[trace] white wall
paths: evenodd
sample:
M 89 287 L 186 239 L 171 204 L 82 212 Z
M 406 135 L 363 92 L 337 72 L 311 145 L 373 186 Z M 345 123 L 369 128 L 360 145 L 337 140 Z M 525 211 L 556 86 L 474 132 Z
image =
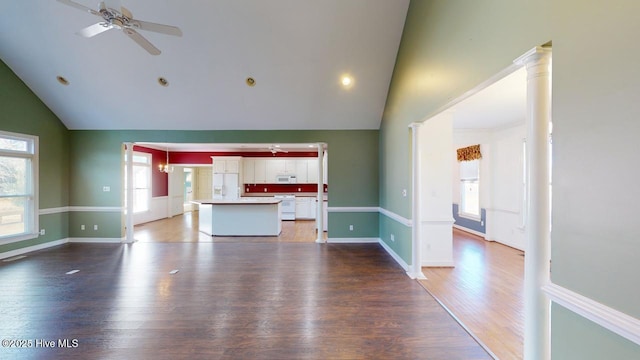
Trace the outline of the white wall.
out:
M 453 223 L 453 219 L 451 211 L 452 195 L 452 163 L 450 159 L 449 152 L 453 145 L 453 120 L 451 112 L 446 112 L 424 122 L 419 128 L 420 174 L 420 221 L 422 266 L 453 266 L 452 237 L 451 227 Z
M 460 196 L 459 164 L 455 158 L 455 149 L 480 143 L 483 156 L 480 168 L 480 206 L 486 210 L 486 228 L 485 239 L 495 241 L 523 250 L 525 245 L 524 229 L 522 227 L 523 194 L 522 175 L 523 160 L 522 147 L 522 142 L 525 137 L 525 128 L 524 124 L 491 130 L 458 130 L 454 132 L 453 160 L 454 166 L 452 186 L 453 192 L 453 202 L 459 204 Z

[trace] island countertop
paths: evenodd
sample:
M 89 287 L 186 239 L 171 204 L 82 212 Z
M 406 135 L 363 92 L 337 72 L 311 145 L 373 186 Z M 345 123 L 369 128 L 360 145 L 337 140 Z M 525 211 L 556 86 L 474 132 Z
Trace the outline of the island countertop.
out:
M 276 204 L 280 203 L 282 199 L 268 198 L 242 198 L 234 200 L 212 199 L 207 199 L 197 200 L 191 201 L 194 203 L 204 205 L 255 205 Z

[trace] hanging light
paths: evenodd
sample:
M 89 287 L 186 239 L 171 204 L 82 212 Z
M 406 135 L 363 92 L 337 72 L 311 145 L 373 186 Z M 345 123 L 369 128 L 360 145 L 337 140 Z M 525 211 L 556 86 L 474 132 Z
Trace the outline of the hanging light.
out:
M 170 167 L 169 164 L 169 150 L 167 146 L 166 155 L 166 162 L 163 166 L 163 164 L 159 164 L 159 171 L 163 172 L 164 173 L 169 173 L 173 171 L 173 167 Z

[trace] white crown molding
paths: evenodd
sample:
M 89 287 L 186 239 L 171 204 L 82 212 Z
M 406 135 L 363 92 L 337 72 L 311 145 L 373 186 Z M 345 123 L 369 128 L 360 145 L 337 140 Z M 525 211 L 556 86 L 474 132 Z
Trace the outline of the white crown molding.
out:
M 640 346 L 640 320 L 596 301 L 553 283 L 542 286 L 542 289 L 552 301 L 583 317 L 588 319 L 626 339 Z
M 379 211 L 380 213 L 404 225 L 408 227 L 412 227 L 412 220 L 403 217 L 397 214 L 385 209 L 381 207 L 380 206 Z

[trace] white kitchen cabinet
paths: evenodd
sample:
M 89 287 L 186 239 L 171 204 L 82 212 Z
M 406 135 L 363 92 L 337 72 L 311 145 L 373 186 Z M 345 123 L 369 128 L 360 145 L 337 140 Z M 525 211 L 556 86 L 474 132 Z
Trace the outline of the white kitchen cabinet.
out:
M 296 219 L 316 219 L 316 212 L 315 208 L 316 204 L 316 198 L 312 197 L 296 197 Z
M 259 184 L 266 183 L 266 165 L 267 159 L 258 158 L 253 160 L 255 161 L 254 165 L 254 183 Z
M 308 183 L 308 160 L 306 159 L 298 159 L 296 160 L 295 161 L 295 174 L 298 183 Z
M 241 157 L 211 157 L 213 164 L 213 173 L 234 173 L 238 174 L 240 169 Z
M 276 183 L 276 176 L 284 174 L 285 166 L 285 161 L 281 159 L 268 159 L 266 165 L 266 183 Z
M 243 180 L 244 184 L 254 184 L 256 183 L 255 178 L 255 159 L 248 158 L 244 158 L 246 159 L 243 159 Z
M 285 159 L 284 162 L 284 172 L 280 174 L 291 175 L 296 175 L 296 159 Z
M 317 183 L 318 181 L 318 162 L 316 158 L 312 159 L 308 159 L 307 162 L 307 182 L 310 183 Z

